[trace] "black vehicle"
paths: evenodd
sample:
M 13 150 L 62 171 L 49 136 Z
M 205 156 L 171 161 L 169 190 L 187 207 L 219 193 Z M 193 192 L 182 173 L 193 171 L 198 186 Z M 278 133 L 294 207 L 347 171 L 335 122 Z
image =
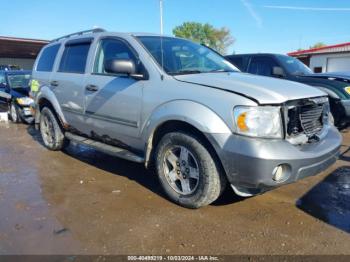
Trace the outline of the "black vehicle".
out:
M 240 55 L 234 55 L 226 56 L 226 58 L 243 72 L 272 77 L 281 78 L 306 84 L 320 88 L 329 95 L 329 99 L 332 112 L 335 124 L 338 128 L 350 123 L 350 73 L 348 74 L 343 73 L 341 74 L 334 73 L 320 74 L 315 74 L 305 65 L 298 59 L 286 55 L 274 54 L 244 54 Z
M 22 70 L 19 66 L 15 65 L 0 65 L 0 71 L 3 70 L 9 71 L 12 70 Z
M 21 122 L 32 123 L 34 118 L 31 111 L 30 106 L 33 102 L 33 101 L 29 96 L 30 89 L 29 85 L 31 76 L 31 71 L 0 71 L 0 103 L 8 108 L 9 115 L 11 120 L 16 123 Z

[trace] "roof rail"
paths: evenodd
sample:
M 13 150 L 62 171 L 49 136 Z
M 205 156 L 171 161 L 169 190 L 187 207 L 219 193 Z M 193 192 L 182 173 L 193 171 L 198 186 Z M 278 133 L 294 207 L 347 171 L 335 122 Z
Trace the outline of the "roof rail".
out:
M 69 37 L 81 35 L 89 33 L 95 33 L 104 32 L 107 30 L 100 28 L 94 28 L 92 29 L 81 31 L 74 33 L 63 36 L 55 39 L 51 40 L 51 42 L 55 42 L 60 40 L 62 39 L 69 38 Z

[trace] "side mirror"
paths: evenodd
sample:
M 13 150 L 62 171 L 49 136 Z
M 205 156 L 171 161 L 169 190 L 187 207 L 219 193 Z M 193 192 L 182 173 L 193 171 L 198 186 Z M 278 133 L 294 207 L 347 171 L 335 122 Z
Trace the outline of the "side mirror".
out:
M 276 66 L 274 66 L 272 71 L 272 75 L 278 77 L 284 77 L 285 75 L 283 68 Z
M 134 62 L 134 61 L 127 59 L 111 59 L 106 61 L 105 60 L 104 66 L 105 70 L 107 73 L 116 74 L 125 74 L 137 80 L 145 80 L 148 78 L 147 75 L 141 74 L 136 74 L 136 66 Z
M 123 59 L 111 59 L 106 61 L 105 60 L 104 66 L 105 70 L 107 73 L 118 74 L 125 74 L 130 75 L 135 73 L 136 71 L 135 63 L 131 60 Z

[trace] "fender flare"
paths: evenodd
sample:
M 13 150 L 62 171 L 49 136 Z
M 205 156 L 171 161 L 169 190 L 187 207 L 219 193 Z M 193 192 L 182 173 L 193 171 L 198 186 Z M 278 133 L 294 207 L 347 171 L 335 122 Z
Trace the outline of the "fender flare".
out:
M 147 142 L 146 143 L 145 153 L 146 167 L 151 154 L 153 141 L 153 136 L 158 127 L 169 121 L 179 121 L 184 122 L 194 127 L 207 136 L 211 134 L 227 134 L 232 132 L 231 130 L 221 117 L 217 115 L 214 111 L 202 104 L 189 100 L 174 100 L 163 104 L 156 108 L 145 122 L 145 123 L 142 129 L 141 136 L 142 140 Z
M 62 124 L 67 126 L 67 122 L 64 116 L 58 101 L 55 95 L 51 90 L 50 88 L 46 86 L 42 86 L 36 97 L 36 104 L 35 123 L 39 123 L 40 117 L 39 105 L 41 100 L 44 99 L 48 101 L 49 101 Z

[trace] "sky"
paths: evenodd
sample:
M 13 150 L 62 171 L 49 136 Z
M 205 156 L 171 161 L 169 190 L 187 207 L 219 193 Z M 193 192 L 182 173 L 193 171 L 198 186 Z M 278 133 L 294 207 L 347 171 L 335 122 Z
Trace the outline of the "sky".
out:
M 350 0 L 210 0 L 163 0 L 164 6 L 164 33 L 172 36 L 172 29 L 176 26 L 188 21 L 209 23 L 216 27 L 227 27 L 236 40 L 233 46 L 229 49 L 229 53 L 247 53 L 262 52 L 285 53 L 301 48 L 306 49 L 317 42 L 323 42 L 327 44 L 334 44 L 350 42 Z M 9 36 L 50 40 L 74 32 L 92 28 L 96 26 L 110 31 L 125 32 L 144 32 L 159 33 L 159 0 L 18 0 L 0 0 L 1 9 L 0 36 Z

